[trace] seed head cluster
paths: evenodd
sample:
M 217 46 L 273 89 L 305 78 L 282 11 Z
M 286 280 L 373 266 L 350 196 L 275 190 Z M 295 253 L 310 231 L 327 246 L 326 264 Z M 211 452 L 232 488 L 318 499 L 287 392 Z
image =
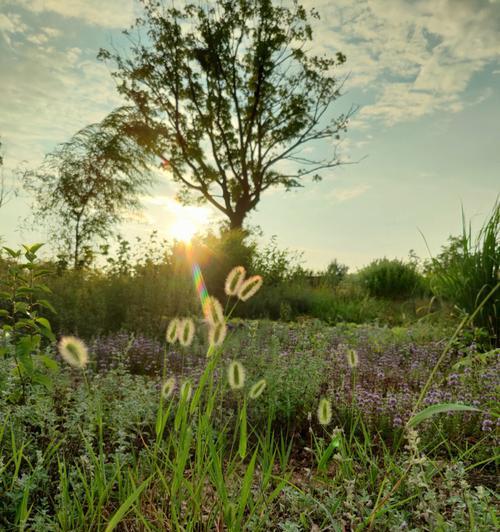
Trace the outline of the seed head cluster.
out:
M 261 287 L 263 283 L 263 278 L 259 275 L 254 275 L 242 283 L 239 289 L 238 294 L 239 299 L 244 302 L 251 298 Z
M 262 379 L 257 382 L 250 388 L 249 395 L 250 399 L 257 399 L 264 391 L 267 385 L 266 379 Z
M 175 377 L 171 377 L 165 381 L 162 386 L 162 395 L 165 399 L 169 399 L 173 394 L 175 389 L 176 384 L 176 380 Z
M 332 419 L 332 410 L 330 401 L 326 398 L 322 398 L 319 403 L 317 414 L 319 423 L 324 426 L 328 425 Z
M 242 266 L 237 266 L 231 270 L 226 279 L 225 286 L 225 291 L 226 295 L 231 296 L 237 296 L 246 275 L 246 269 Z
M 228 380 L 230 387 L 234 390 L 238 390 L 243 388 L 245 380 L 245 370 L 242 364 L 238 361 L 233 361 L 229 364 L 227 374 Z
M 83 341 L 73 336 L 63 336 L 58 345 L 59 352 L 64 360 L 71 366 L 80 369 L 84 369 L 88 362 L 88 351 Z

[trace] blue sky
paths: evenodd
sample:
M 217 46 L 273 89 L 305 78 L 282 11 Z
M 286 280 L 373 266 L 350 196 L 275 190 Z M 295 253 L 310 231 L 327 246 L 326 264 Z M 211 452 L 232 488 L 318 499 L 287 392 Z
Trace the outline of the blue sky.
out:
M 321 183 L 311 183 L 289 194 L 276 189 L 265 195 L 249 223 L 262 227 L 264 241 L 277 234 L 279 245 L 303 252 L 307 264 L 318 269 L 335 257 L 355 269 L 378 257 L 405 257 L 412 248 L 422 257 L 428 254 L 419 230 L 424 233 L 432 251 L 437 253 L 449 234 L 460 231 L 460 205 L 478 224 L 490 210 L 500 190 L 500 1 L 488 0 L 359 0 L 309 0 L 302 3 L 316 7 L 323 18 L 314 25 L 314 51 L 330 53 L 340 50 L 348 56 L 343 75 L 350 74 L 338 110 L 357 104 L 359 108 L 339 149 L 343 160 L 360 162 L 332 169 Z M 0 135 L 4 144 L 5 178 L 12 179 L 12 170 L 24 161 L 29 167 L 41 162 L 43 155 L 86 124 L 97 121 L 121 103 L 107 68 L 95 59 L 98 49 L 123 42 L 119 34 L 140 12 L 140 7 L 132 0 L 0 0 Z M 167 237 L 179 211 L 173 201 L 176 190 L 165 173 L 149 197 L 143 198 L 144 211 L 131 214 L 119 231 L 127 238 L 149 234 L 154 228 Z M 41 239 L 45 236 L 27 227 L 23 220 L 29 217 L 29 198 L 21 195 L 0 209 L 0 233 L 10 246 Z M 207 209 L 206 214 L 214 221 L 217 216 Z

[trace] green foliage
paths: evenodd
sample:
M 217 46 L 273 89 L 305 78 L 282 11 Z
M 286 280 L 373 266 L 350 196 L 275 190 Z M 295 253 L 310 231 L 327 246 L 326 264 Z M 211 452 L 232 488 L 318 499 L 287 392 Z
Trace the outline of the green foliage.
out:
M 120 92 L 131 104 L 112 113 L 111 118 L 149 153 L 161 159 L 182 187 L 181 197 L 188 202 L 191 194 L 219 209 L 228 219 L 232 229 L 241 228 L 246 217 L 258 204 L 264 191 L 277 185 L 288 189 L 299 186 L 308 174 L 319 180 L 321 171 L 340 164 L 334 152 L 323 159 L 307 158 L 301 148 L 305 145 L 329 139 L 337 141 L 345 130 L 353 109 L 333 119 L 331 109 L 340 94 L 341 81 L 333 76 L 333 70 L 345 62 L 345 56 L 338 51 L 334 57 L 314 56 L 310 51 L 312 28 L 308 19 L 319 17 L 315 10 L 310 16 L 297 1 L 288 6 L 265 0 L 215 1 L 207 5 L 187 4 L 181 8 L 162 2 L 143 2 L 144 12 L 131 30 L 125 32 L 132 44 L 128 55 L 101 50 L 99 57 L 116 65 L 114 75 Z M 279 169 L 279 161 L 287 161 L 287 173 Z
M 285 283 L 291 283 L 305 277 L 306 272 L 301 265 L 302 261 L 302 256 L 287 249 L 279 249 L 276 236 L 273 236 L 270 241 L 264 248 L 256 250 L 252 257 L 251 267 L 252 271 L 260 275 L 264 278 L 266 286 L 274 286 Z
M 2 335 L 0 342 L 0 357 L 12 357 L 15 363 L 16 374 L 22 386 L 23 399 L 25 399 L 29 384 L 33 382 L 40 383 L 46 386 L 51 386 L 51 381 L 46 373 L 47 369 L 53 370 L 57 369 L 57 364 L 40 350 L 43 338 L 51 342 L 55 340 L 49 320 L 41 315 L 43 311 L 55 311 L 46 298 L 51 291 L 43 282 L 44 278 L 49 272 L 37 261 L 37 252 L 43 244 L 35 244 L 31 246 L 24 245 L 22 250 L 15 251 L 7 247 L 2 248 L 8 257 L 7 275 L 5 280 L 0 280 L 0 331 Z
M 490 215 L 485 222 L 474 239 L 470 223 L 468 227 L 463 213 L 462 217 L 463 225 L 463 234 L 459 237 L 452 237 L 449 244 L 431 263 L 431 286 L 435 294 L 451 302 L 463 313 L 471 315 L 489 294 L 489 297 L 473 320 L 475 326 L 484 328 L 488 331 L 492 345 L 500 346 L 500 313 L 498 291 L 500 283 L 500 204 L 497 199 Z
M 254 272 L 253 261 L 256 251 L 256 245 L 250 238 L 247 232 L 242 230 L 228 230 L 223 228 L 218 235 L 212 232 L 192 240 L 191 249 L 193 260 L 201 266 L 206 284 L 209 292 L 219 298 L 221 301 L 225 299 L 224 284 L 228 272 L 236 266 L 243 266 L 248 271 Z M 183 253 L 183 249 L 179 249 L 179 253 Z
M 411 262 L 407 263 L 397 259 L 392 260 L 384 258 L 375 260 L 359 272 L 359 279 L 361 283 L 368 291 L 371 296 L 392 299 L 402 299 L 421 294 L 424 286 L 422 275 L 417 271 L 415 264 Z
M 324 282 L 329 286 L 337 286 L 346 278 L 348 271 L 348 266 L 340 263 L 335 259 L 330 262 L 325 271 L 323 275 Z
M 75 268 L 80 268 L 92 262 L 95 239 L 108 237 L 112 227 L 121 220 L 125 211 L 138 207 L 140 193 L 144 192 L 151 181 L 148 165 L 149 158 L 121 132 L 104 121 L 100 124 L 92 124 L 79 131 L 68 141 L 60 145 L 48 155 L 40 169 L 25 174 L 25 186 L 34 196 L 34 218 L 37 225 L 42 222 L 46 224 L 63 257 L 70 258 Z

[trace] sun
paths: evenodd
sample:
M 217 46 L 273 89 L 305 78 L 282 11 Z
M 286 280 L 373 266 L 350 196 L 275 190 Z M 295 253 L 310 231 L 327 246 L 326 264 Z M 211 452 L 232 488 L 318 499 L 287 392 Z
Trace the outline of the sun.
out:
M 199 228 L 195 222 L 187 218 L 182 219 L 178 219 L 171 227 L 170 231 L 174 239 L 185 242 L 185 243 L 189 243 L 198 230 Z
M 192 240 L 196 233 L 200 232 L 209 222 L 209 213 L 206 207 L 188 206 L 184 206 L 175 201 L 171 201 L 168 205 L 170 213 L 173 215 L 172 223 L 169 228 L 170 235 L 176 240 L 188 243 Z

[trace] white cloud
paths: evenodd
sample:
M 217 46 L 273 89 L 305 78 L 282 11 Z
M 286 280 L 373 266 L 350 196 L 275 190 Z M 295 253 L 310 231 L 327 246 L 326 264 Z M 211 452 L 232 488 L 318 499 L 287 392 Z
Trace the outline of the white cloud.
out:
M 362 108 L 356 120 L 357 125 L 366 125 L 376 118 L 387 124 L 418 118 L 440 110 L 458 112 L 466 105 L 477 103 L 477 98 L 467 99 L 464 95 L 474 75 L 500 59 L 500 3 L 486 0 L 421 0 L 417 2 L 406 0 L 335 0 L 311 0 L 307 3 L 316 7 L 322 16 L 321 24 L 315 34 L 315 45 L 318 50 L 330 53 L 339 50 L 346 54 L 348 59 L 344 72 L 350 71 L 348 87 L 376 93 L 374 103 Z
M 114 28 L 123 28 L 129 26 L 134 20 L 134 0 L 25 0 L 7 1 L 12 4 L 26 9 L 35 13 L 46 12 L 52 12 L 64 17 L 81 19 L 87 23 L 103 27 Z
M 21 18 L 19 15 L 10 13 L 6 14 L 0 13 L 0 34 L 10 48 L 12 45 L 12 36 L 15 34 L 21 34 L 27 31 L 27 26 L 23 23 Z

